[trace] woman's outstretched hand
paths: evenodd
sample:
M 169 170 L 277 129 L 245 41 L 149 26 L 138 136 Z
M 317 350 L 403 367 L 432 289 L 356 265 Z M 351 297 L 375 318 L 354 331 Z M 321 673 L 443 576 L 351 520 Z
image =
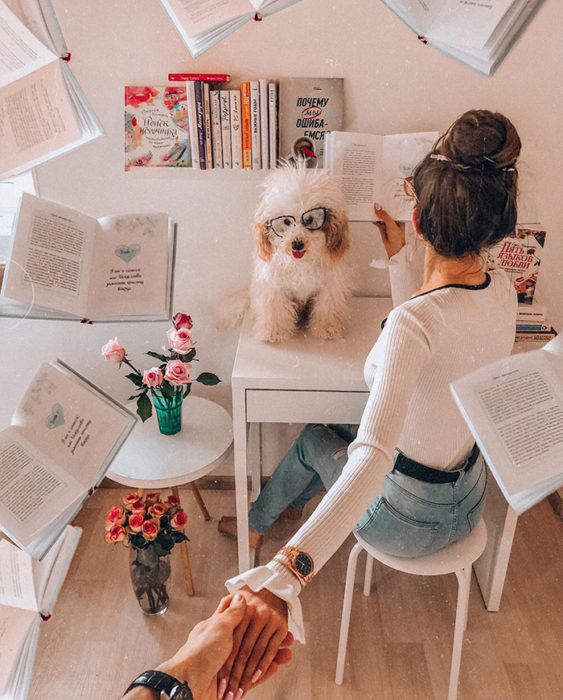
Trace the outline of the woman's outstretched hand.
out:
M 378 204 L 374 202 L 374 210 L 376 219 L 373 223 L 379 230 L 383 244 L 389 258 L 399 252 L 405 244 L 405 227 L 403 222 L 399 224 Z
M 288 632 L 287 613 L 287 604 L 265 588 L 256 593 L 244 586 L 237 592 L 243 595 L 246 602 L 246 611 L 242 620 L 234 631 L 232 652 L 218 674 L 218 699 L 239 700 L 246 691 L 270 677 L 280 663 L 287 663 L 291 656 L 290 650 L 286 649 L 293 641 L 293 636 Z

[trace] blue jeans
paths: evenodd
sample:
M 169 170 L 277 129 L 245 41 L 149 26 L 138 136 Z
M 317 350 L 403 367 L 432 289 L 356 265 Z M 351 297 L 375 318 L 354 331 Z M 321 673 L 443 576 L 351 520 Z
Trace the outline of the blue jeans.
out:
M 436 484 L 422 481 L 394 470 L 385 476 L 383 494 L 374 501 L 357 524 L 356 531 L 369 543 L 391 554 L 407 557 L 413 557 L 431 553 L 468 535 L 479 520 L 482 513 L 487 476 L 484 460 L 480 455 L 474 465 L 460 475 L 456 481 Z M 354 436 L 346 426 L 312 424 L 305 427 L 275 471 L 249 512 L 249 526 L 262 535 L 290 504 L 300 510 L 323 486 L 328 490 L 339 477 L 347 461 L 347 449 Z

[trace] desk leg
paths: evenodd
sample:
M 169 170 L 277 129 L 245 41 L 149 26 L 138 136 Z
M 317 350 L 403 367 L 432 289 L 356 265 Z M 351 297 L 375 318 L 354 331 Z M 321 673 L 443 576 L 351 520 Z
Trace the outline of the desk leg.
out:
M 233 383 L 233 427 L 234 461 L 236 501 L 236 509 L 238 540 L 238 560 L 240 573 L 247 570 L 250 566 L 248 520 L 247 466 L 246 462 L 247 456 L 247 431 L 245 397 L 245 391 L 244 387 L 239 388 Z
M 518 518 L 515 511 L 508 504 L 494 478 L 489 473 L 484 514 L 484 518 L 487 528 L 487 545 L 483 554 L 474 564 L 475 572 L 486 607 L 491 613 L 499 610 L 512 544 Z
M 195 482 L 190 482 L 190 487 L 193 493 L 195 499 L 204 517 L 205 521 L 210 521 L 211 518 L 207 509 L 197 486 Z
M 186 583 L 187 593 L 190 597 L 194 595 L 194 590 L 191 569 L 188 550 L 186 541 L 182 541 L 179 545 L 183 563 L 184 573 Z M 175 496 L 179 499 L 179 494 L 178 487 L 172 487 L 171 489 L 174 496 Z
M 262 458 L 261 450 L 262 440 L 262 423 L 249 423 L 247 453 L 247 469 L 251 476 L 251 501 L 255 502 L 260 494 L 261 488 Z

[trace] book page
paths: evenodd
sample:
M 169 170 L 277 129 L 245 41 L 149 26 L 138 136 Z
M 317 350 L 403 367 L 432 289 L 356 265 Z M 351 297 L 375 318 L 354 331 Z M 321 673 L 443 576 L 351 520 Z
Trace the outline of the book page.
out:
M 133 214 L 100 218 L 94 242 L 94 253 L 90 280 L 90 299 L 87 310 L 87 318 L 102 318 L 155 315 L 164 319 L 168 317 L 171 266 L 173 251 L 173 231 L 169 217 L 165 214 Z
M 0 697 L 12 698 L 14 688 L 10 687 L 18 666 L 22 664 L 24 650 L 28 637 L 31 633 L 34 625 L 38 633 L 40 618 L 37 612 L 1 606 L 0 611 Z
M 68 92 L 58 59 L 16 82 L 0 89 L 0 112 L 3 116 L 2 121 L 2 167 L 0 179 L 22 170 L 27 163 L 37 164 L 50 155 L 82 140 L 82 132 L 76 117 L 71 98 Z
M 382 153 L 382 137 L 378 135 L 343 132 L 330 132 L 327 144 L 331 172 L 340 180 L 346 203 L 350 220 L 371 221 L 374 217 L 373 203 L 377 201 L 378 181 L 378 173 L 381 169 Z M 386 203 L 380 202 L 384 207 Z
M 178 22 L 188 37 L 195 37 L 209 32 L 244 15 L 250 15 L 253 9 L 249 0 L 161 0 L 163 5 L 176 16 Z
M 68 312 L 84 317 L 86 310 L 88 267 L 90 261 L 96 220 L 68 207 L 24 193 L 20 205 L 11 256 L 8 265 L 2 290 L 3 295 L 21 302 Z
M 379 185 L 378 200 L 387 210 L 395 220 L 406 221 L 410 220 L 414 202 L 413 198 L 406 194 L 403 186 L 405 178 L 411 175 L 415 167 L 431 150 L 439 135 L 439 132 L 423 132 L 419 133 L 393 134 L 383 136 L 382 162 L 381 171 L 378 179 Z
M 52 461 L 73 478 L 86 490 L 97 483 L 100 473 L 126 430 L 134 421 L 131 416 L 84 380 L 50 363 L 43 363 L 32 380 L 13 416 L 12 425 L 17 426 L 18 434 L 28 442 L 34 444 L 46 458 Z
M 8 7 L 0 1 L 0 88 L 9 84 L 56 60 L 57 56 L 40 42 Z
M 514 494 L 531 488 L 545 480 L 563 473 L 563 367 L 556 373 L 544 350 L 514 355 L 500 362 L 494 363 L 453 383 L 452 390 L 473 433 L 476 437 L 491 468 L 497 475 L 507 494 Z
M 6 540 L 1 540 L 0 545 L 0 604 L 29 610 L 38 611 L 38 606 L 35 592 L 34 583 L 32 558 L 28 554 Z
M 426 4 L 430 7 L 433 18 L 430 28 L 426 31 L 426 37 L 462 48 L 475 49 L 483 48 L 491 35 L 516 0 L 446 0 L 445 4 L 442 0 L 425 0 Z
M 48 528 L 62 510 L 81 498 L 85 490 L 75 479 L 42 454 L 22 437 L 17 428 L 11 427 L 0 432 L 0 527 L 6 534 L 24 547 L 30 544 L 37 535 Z
M 66 577 L 82 533 L 82 529 L 68 524 L 59 537 L 42 560 L 40 561 L 34 559 L 32 563 L 36 597 L 39 611 L 42 615 L 52 615 L 58 595 Z

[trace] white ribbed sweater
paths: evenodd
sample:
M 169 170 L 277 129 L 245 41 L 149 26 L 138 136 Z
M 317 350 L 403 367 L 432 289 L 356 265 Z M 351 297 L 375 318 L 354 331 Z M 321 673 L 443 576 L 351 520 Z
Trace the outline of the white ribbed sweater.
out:
M 471 287 L 451 285 L 408 299 L 392 310 L 380 336 L 366 359 L 364 374 L 370 392 L 356 438 L 348 450 L 348 460 L 341 475 L 311 516 L 287 544 L 306 552 L 313 559 L 315 575 L 347 537 L 367 508 L 383 490 L 383 478 L 391 469 L 393 452 L 396 447 L 413 459 L 428 466 L 445 469 L 453 468 L 467 455 L 473 443 L 471 435 L 453 400 L 449 387 L 449 383 L 473 370 L 510 354 L 514 338 L 517 296 L 505 273 L 494 271 L 483 286 Z M 256 591 L 264 586 L 288 602 L 291 629 L 297 640 L 304 641 L 301 609 L 298 597 L 302 584 L 287 568 L 274 559 L 265 566 L 258 567 L 226 582 L 230 592 L 246 584 Z M 418 286 L 409 281 L 409 249 L 404 249 L 390 260 L 391 284 L 395 303 Z

